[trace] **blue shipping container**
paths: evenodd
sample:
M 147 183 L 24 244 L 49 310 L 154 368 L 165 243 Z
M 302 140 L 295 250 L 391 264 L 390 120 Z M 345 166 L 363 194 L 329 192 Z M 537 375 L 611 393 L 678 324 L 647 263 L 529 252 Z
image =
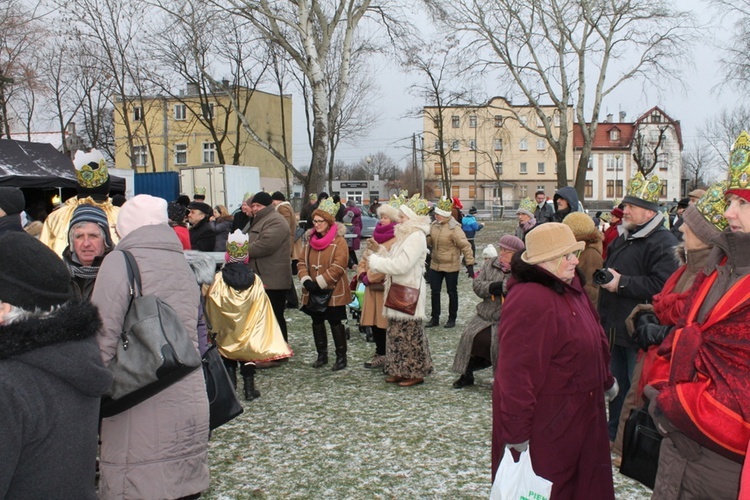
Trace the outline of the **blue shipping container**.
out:
M 141 194 L 147 194 L 165 199 L 169 202 L 175 200 L 179 195 L 179 172 L 170 172 L 138 173 L 134 175 L 134 191 L 136 195 Z

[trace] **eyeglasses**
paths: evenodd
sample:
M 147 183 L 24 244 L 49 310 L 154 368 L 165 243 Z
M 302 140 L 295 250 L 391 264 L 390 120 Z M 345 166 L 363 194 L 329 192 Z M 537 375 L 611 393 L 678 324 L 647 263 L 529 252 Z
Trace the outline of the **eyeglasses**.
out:
M 564 258 L 567 260 L 565 261 L 570 261 L 574 258 L 578 259 L 580 255 L 583 252 L 580 250 L 578 251 L 572 252 L 568 254 L 564 255 Z
M 312 222 L 314 223 L 312 224 L 321 224 L 327 222 L 324 220 L 319 219 L 315 220 L 315 218 Z

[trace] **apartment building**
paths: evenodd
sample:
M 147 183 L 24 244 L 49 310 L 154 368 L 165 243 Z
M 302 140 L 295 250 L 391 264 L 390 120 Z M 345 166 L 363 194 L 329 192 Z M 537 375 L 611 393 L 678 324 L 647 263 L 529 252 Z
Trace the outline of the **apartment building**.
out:
M 115 143 L 115 167 L 130 168 L 138 173 L 176 171 L 183 167 L 205 166 L 221 164 L 255 166 L 261 170 L 261 185 L 266 191 L 285 190 L 284 165 L 245 130 L 227 93 L 231 93 L 256 134 L 280 152 L 286 151 L 287 158 L 292 162 L 292 98 L 288 95 L 282 96 L 238 86 L 231 86 L 225 80 L 221 88 L 205 91 L 191 84 L 177 96 L 163 95 L 119 98 L 114 115 Z

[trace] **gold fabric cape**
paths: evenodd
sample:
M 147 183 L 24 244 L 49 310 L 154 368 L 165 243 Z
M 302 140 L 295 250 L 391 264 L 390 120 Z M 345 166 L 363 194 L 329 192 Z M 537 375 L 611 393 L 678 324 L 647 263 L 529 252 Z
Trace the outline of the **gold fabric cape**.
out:
M 262 281 L 258 275 L 250 288 L 240 292 L 231 288 L 223 281 L 222 273 L 218 272 L 206 296 L 205 311 L 211 325 L 211 332 L 216 334 L 217 347 L 221 355 L 226 358 L 242 361 L 271 361 L 291 357 L 293 353 L 283 338 L 281 331 L 272 309 L 270 301 L 264 290 Z
M 39 240 L 60 256 L 69 244 L 68 237 L 69 226 L 73 213 L 79 204 L 88 204 L 96 206 L 105 212 L 110 226 L 110 233 L 114 246 L 119 242 L 119 238 L 115 231 L 115 227 L 119 212 L 119 207 L 113 206 L 109 197 L 105 203 L 99 203 L 95 201 L 90 197 L 79 199 L 75 196 L 66 200 L 64 204 L 50 214 L 45 220 Z

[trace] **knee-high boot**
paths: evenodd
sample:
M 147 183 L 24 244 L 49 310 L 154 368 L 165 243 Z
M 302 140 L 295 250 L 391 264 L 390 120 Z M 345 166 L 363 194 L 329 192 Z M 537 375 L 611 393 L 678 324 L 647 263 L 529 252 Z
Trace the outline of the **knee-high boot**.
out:
M 336 361 L 332 368 L 332 371 L 337 371 L 346 368 L 347 364 L 347 349 L 346 328 L 344 324 L 338 324 L 331 327 L 336 351 Z
M 260 392 L 255 389 L 255 382 L 254 377 L 256 369 L 255 363 L 246 363 L 241 366 L 241 373 L 243 377 L 244 385 L 244 395 L 246 400 L 249 401 L 260 397 Z
M 236 373 L 237 361 L 235 360 L 229 359 L 222 357 L 222 360 L 234 388 L 236 389 L 237 383 L 237 371 Z
M 318 356 L 315 362 L 311 363 L 313 368 L 318 368 L 324 365 L 328 364 L 328 350 L 327 335 L 325 323 L 318 324 L 313 324 L 312 326 L 315 345 Z

